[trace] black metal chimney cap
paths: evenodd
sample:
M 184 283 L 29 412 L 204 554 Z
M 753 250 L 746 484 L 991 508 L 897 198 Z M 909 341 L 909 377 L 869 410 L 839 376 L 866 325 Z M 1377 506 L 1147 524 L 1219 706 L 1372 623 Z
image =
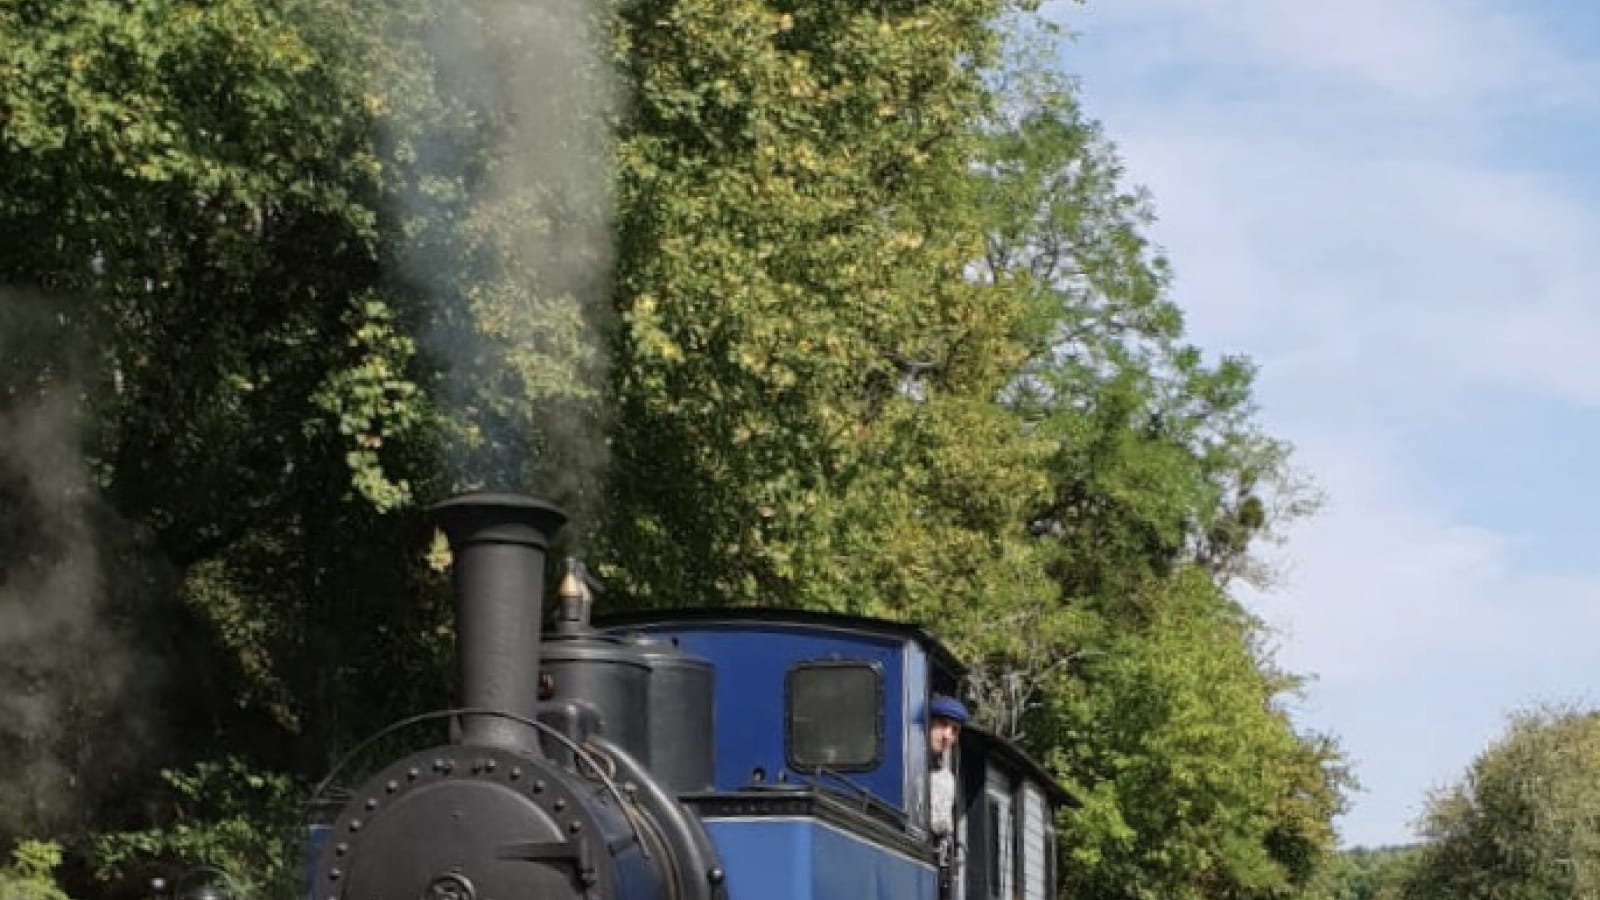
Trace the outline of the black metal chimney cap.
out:
M 531 545 L 543 549 L 548 546 L 550 536 L 568 521 L 568 513 L 551 503 L 516 493 L 474 492 L 453 497 L 436 504 L 429 509 L 430 515 L 445 532 L 452 546 L 483 541 Z

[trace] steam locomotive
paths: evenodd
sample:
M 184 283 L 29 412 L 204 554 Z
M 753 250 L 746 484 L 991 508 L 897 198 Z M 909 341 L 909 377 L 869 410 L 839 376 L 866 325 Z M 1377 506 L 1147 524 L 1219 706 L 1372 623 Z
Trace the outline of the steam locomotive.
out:
M 972 726 L 963 730 L 957 750 L 957 810 L 953 840 L 937 848 L 930 835 L 928 704 L 932 695 L 957 691 L 963 673 L 958 660 L 921 628 L 853 616 L 720 608 L 591 619 L 592 593 L 576 571 L 562 577 L 552 631 L 541 636 L 546 548 L 566 516 L 553 506 L 520 495 L 472 494 L 439 503 L 432 512 L 452 547 L 460 691 L 449 742 L 405 754 L 366 779 L 336 814 L 310 830 L 307 900 L 935 900 L 1044 900 L 1055 895 L 1053 814 L 1069 797 L 1039 766 L 1011 744 Z

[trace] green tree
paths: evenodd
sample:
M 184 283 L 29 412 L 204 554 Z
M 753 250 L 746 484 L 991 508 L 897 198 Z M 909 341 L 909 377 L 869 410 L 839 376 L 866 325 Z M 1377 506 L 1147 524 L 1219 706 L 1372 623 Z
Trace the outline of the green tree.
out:
M 362 596 L 397 584 L 361 563 L 387 554 L 380 514 L 410 491 L 405 477 L 390 479 L 372 464 L 381 452 L 403 472 L 418 466 L 398 440 L 419 428 L 420 401 L 407 377 L 410 351 L 376 285 L 377 169 L 360 85 L 377 52 L 354 5 L 322 2 L 200 4 L 168 0 L 109 4 L 85 2 L 7 4 L 0 12 L 0 39 L 6 47 L 0 84 L 3 164 L 0 181 L 0 281 L 30 286 L 56 298 L 62 316 L 93 338 L 93 365 L 78 374 L 93 407 L 86 449 L 110 506 L 182 580 L 181 610 L 151 616 L 159 622 L 197 618 L 203 632 L 177 631 L 187 655 L 213 648 L 237 675 L 220 693 L 243 692 L 250 707 L 276 726 L 296 731 L 312 719 L 325 734 L 338 690 L 297 662 L 318 656 L 316 632 L 372 618 L 372 609 L 332 603 L 335 596 Z M 347 589 L 358 571 L 366 588 Z
M 986 701 L 985 717 L 1050 759 L 1086 801 L 1063 830 L 1071 890 L 1095 897 L 1281 897 L 1307 885 L 1334 845 L 1330 819 L 1341 809 L 1348 775 L 1331 740 L 1297 733 L 1280 704 L 1298 684 L 1263 652 L 1262 628 L 1227 593 L 1234 581 L 1269 582 L 1257 551 L 1286 522 L 1313 510 L 1316 498 L 1289 465 L 1288 447 L 1262 432 L 1254 418 L 1251 365 L 1239 358 L 1208 365 L 1200 351 L 1186 343 L 1165 260 L 1144 235 L 1153 215 L 1147 196 L 1128 188 L 1113 147 L 1080 111 L 1073 91 L 1041 59 L 1056 59 L 1053 42 L 1023 22 L 1013 36 L 1013 52 L 991 80 L 1002 99 L 982 123 L 980 207 L 987 223 L 980 278 L 1023 299 L 1018 338 L 1028 350 L 999 397 L 1025 432 L 1049 442 L 1054 450 L 1043 464 L 1050 491 L 1029 513 L 1028 527 L 1051 583 L 1016 637 L 982 649 L 976 686 Z
M 1600 896 L 1600 761 L 1600 713 L 1578 708 L 1547 707 L 1514 714 L 1504 735 L 1476 759 L 1458 784 L 1431 796 L 1421 822 L 1425 843 L 1404 895 L 1411 900 L 1531 900 L 1535 898 L 1565 897 L 1581 900 Z
M 6 412 L 44 409 L 41 398 L 68 398 L 77 428 L 53 428 L 54 444 L 28 448 L 33 461 L 82 460 L 84 475 L 69 503 L 3 505 L 4 527 L 70 548 L 81 563 L 71 602 L 86 609 L 72 641 L 34 641 L 55 651 L 55 669 L 113 674 L 120 691 L 105 702 L 67 704 L 56 728 L 69 742 L 23 739 L 67 770 L 102 773 L 80 793 L 99 804 L 73 820 L 58 806 L 47 825 L 64 836 L 140 823 L 146 809 L 136 800 L 162 762 L 185 766 L 204 754 L 240 750 L 262 768 L 322 771 L 337 749 L 403 710 L 443 699 L 446 604 L 421 558 L 415 519 L 387 514 L 433 489 L 438 429 L 412 333 L 408 294 L 383 282 L 387 191 L 368 76 L 400 67 L 398 53 L 381 41 L 390 5 L 299 0 L 284 3 L 68 0 L 0 4 L 0 285 L 27 289 L 4 293 L 6 332 Z M 7 653 L 6 695 L 25 698 L 53 688 L 31 656 Z M 31 628 L 49 626 L 70 605 L 33 603 Z M 37 794 L 46 780 L 9 776 L 7 798 Z M 2 457 L 18 456 L 20 431 L 8 430 Z M 71 521 L 46 523 L 35 508 Z
M 1169 263 L 1144 234 L 1155 216 L 1149 196 L 1130 187 L 1114 147 L 1079 108 L 1075 92 L 1052 67 L 1057 45 L 1025 22 L 1015 25 L 1011 53 L 993 79 L 1002 100 L 982 124 L 984 181 L 979 196 L 987 224 L 980 276 L 992 285 L 1009 287 L 1026 299 L 1022 336 L 1028 353 L 1001 400 L 1028 424 L 1053 438 L 1059 449 L 1051 464 L 1054 497 L 1036 514 L 1035 530 L 1080 535 L 1084 555 L 1061 566 L 1070 593 L 1123 593 L 1186 562 L 1202 566 L 1224 588 L 1240 577 L 1259 586 L 1271 578 L 1254 553 L 1284 525 L 1315 510 L 1318 496 L 1289 464 L 1289 447 L 1260 430 L 1253 401 L 1254 367 L 1244 358 L 1226 357 L 1210 365 L 1200 350 L 1184 341 L 1183 316 L 1173 297 Z
M 1328 742 L 1299 736 L 1276 704 L 1281 687 L 1264 676 L 1248 648 L 1254 623 L 1222 604 L 1203 570 L 1190 567 L 1167 583 L 1151 586 L 1152 622 L 1138 630 L 1105 629 L 1097 642 L 1105 654 L 1084 659 L 1071 683 L 1052 685 L 1027 739 L 1050 748 L 1047 755 L 1084 805 L 1065 814 L 1061 830 L 1068 896 L 1205 898 L 1290 896 L 1310 882 L 1332 845 L 1331 816 L 1342 809 L 1343 764 Z
M 977 70 L 994 54 L 997 1 L 953 0 L 872 6 L 684 0 L 633 4 L 621 13 L 632 110 L 620 147 L 622 341 L 615 370 L 618 420 L 608 575 L 642 602 L 795 605 L 912 615 L 975 604 L 983 573 L 1005 556 L 1003 535 L 1018 532 L 1026 504 L 1042 489 L 1032 462 L 1038 451 L 989 400 L 1015 358 L 1012 299 L 964 277 L 981 237 L 969 205 L 970 123 L 987 101 Z
M 215 761 L 205 761 L 183 771 L 162 770 L 162 790 L 151 793 L 163 810 L 147 828 L 96 835 L 93 842 L 95 875 L 104 884 L 132 885 L 136 892 L 143 877 L 158 873 L 171 883 L 198 875 L 201 868 L 217 871 L 241 897 L 289 900 L 302 894 L 303 788 L 285 775 L 257 771 L 237 756 Z

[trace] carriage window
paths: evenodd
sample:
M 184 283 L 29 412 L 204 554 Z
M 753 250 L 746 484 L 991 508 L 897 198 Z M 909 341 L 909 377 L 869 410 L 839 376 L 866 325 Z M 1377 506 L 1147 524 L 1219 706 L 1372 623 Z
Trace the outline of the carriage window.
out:
M 800 772 L 819 768 L 843 772 L 872 770 L 881 760 L 883 737 L 883 701 L 882 674 L 878 666 L 869 662 L 806 662 L 791 668 L 786 680 L 787 755 L 790 765 Z

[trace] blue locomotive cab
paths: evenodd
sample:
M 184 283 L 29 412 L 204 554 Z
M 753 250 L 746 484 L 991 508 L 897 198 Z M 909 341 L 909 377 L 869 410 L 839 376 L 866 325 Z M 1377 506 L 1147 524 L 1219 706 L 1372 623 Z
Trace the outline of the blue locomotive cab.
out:
M 714 788 L 720 792 L 822 783 L 853 797 L 882 817 L 901 825 L 925 825 L 927 769 L 925 707 L 930 692 L 952 692 L 962 673 L 957 661 L 920 628 L 856 617 L 766 610 L 706 610 L 608 618 L 599 625 L 614 634 L 635 631 L 670 642 L 681 651 L 709 661 L 717 674 L 713 695 Z
M 964 896 L 974 871 L 1001 864 L 982 852 L 969 857 L 959 849 L 941 855 L 929 831 L 928 705 L 931 695 L 956 692 L 963 672 L 955 658 L 922 628 L 883 621 L 837 615 L 764 610 L 696 610 L 608 618 L 600 627 L 616 636 L 639 632 L 711 663 L 716 674 L 713 695 L 714 790 L 680 796 L 700 817 L 726 869 L 728 897 L 791 898 L 795 900 L 901 900 Z M 1028 781 L 1049 780 L 1035 765 L 1019 771 L 1020 752 L 974 729 L 958 751 L 981 773 L 1002 764 Z M 970 796 L 983 793 L 968 776 L 961 787 L 959 836 L 988 837 L 987 821 L 969 830 Z M 1052 784 L 1035 792 L 1046 801 L 1060 800 L 1059 789 Z

